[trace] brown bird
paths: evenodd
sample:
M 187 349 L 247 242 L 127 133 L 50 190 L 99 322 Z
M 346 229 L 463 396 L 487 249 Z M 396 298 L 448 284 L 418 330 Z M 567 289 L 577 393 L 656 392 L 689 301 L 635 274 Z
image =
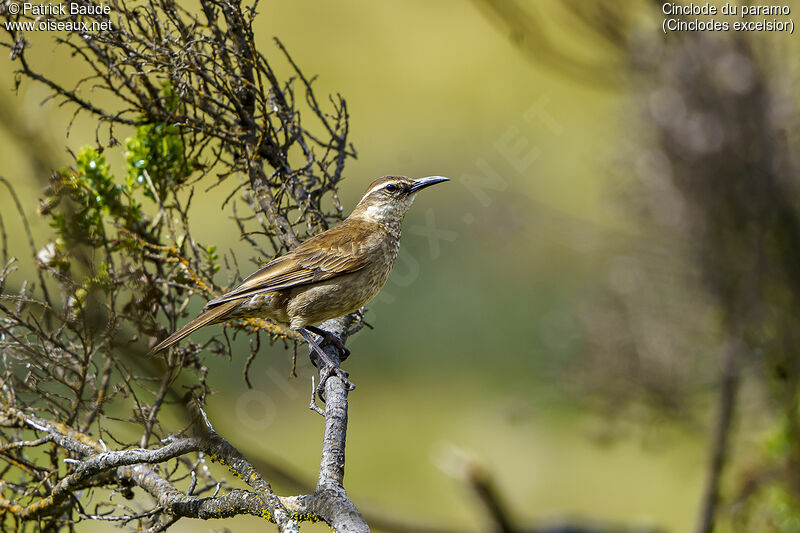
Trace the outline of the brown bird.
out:
M 419 190 L 450 179 L 439 176 L 412 179 L 400 176 L 387 176 L 374 181 L 350 215 L 336 226 L 307 240 L 289 252 L 269 262 L 247 278 L 233 290 L 208 302 L 201 314 L 153 348 L 149 354 L 154 354 L 174 344 L 203 326 L 240 318 L 266 318 L 287 326 L 301 334 L 324 365 L 318 390 L 322 392 L 326 379 L 335 373 L 349 389 L 354 388 L 344 372 L 330 359 L 309 332 L 322 336 L 324 344 L 331 343 L 338 347 L 345 358 L 349 352 L 335 335 L 313 325 L 356 311 L 373 299 L 388 279 L 399 250 L 402 221 Z

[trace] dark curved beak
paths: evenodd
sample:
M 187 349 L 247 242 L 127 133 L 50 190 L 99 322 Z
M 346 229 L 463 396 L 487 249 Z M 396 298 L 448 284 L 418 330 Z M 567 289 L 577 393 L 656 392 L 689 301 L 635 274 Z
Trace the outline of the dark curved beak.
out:
M 409 190 L 409 193 L 414 193 L 422 189 L 441 182 L 450 181 L 450 179 L 446 177 L 440 176 L 431 176 L 415 179 L 413 184 Z

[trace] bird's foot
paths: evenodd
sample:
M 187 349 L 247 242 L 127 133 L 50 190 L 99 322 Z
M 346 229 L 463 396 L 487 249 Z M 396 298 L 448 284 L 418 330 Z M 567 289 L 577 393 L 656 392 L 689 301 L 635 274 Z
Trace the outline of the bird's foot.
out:
M 325 385 L 328 379 L 334 376 L 340 379 L 344 385 L 345 389 L 349 391 L 354 390 L 355 386 L 348 378 L 349 374 L 340 367 L 340 361 L 338 359 L 332 359 L 317 343 L 311 335 L 310 330 L 324 338 L 326 333 L 334 338 L 341 344 L 341 340 L 319 328 L 308 329 L 300 328 L 297 331 L 304 337 L 311 347 L 311 351 L 310 355 L 312 363 L 319 369 L 320 378 L 320 382 L 316 390 L 320 398 L 324 401 L 324 395 Z
M 320 371 L 320 382 L 316 390 L 319 397 L 324 401 L 325 384 L 329 378 L 334 376 L 339 378 L 342 382 L 346 390 L 351 391 L 355 389 L 355 385 L 348 379 L 349 373 L 344 370 L 338 365 L 329 361 L 324 363 Z
M 346 347 L 341 339 L 336 335 L 326 330 L 313 326 L 307 326 L 306 329 L 320 336 L 323 340 L 320 346 L 333 345 L 340 351 L 340 360 L 344 361 L 352 352 Z

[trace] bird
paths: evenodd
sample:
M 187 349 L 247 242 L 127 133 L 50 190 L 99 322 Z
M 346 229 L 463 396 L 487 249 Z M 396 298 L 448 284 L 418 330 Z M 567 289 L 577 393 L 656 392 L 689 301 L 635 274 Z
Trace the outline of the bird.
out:
M 350 391 L 355 388 L 345 371 L 327 355 L 310 333 L 320 335 L 323 346 L 330 343 L 336 346 L 345 358 L 350 353 L 336 335 L 318 327 L 319 323 L 354 312 L 370 302 L 380 291 L 388 279 L 399 251 L 402 222 L 418 192 L 430 186 L 451 180 L 442 176 L 431 176 L 413 179 L 403 176 L 384 176 L 373 181 L 349 216 L 335 226 L 308 239 L 286 253 L 271 260 L 245 279 L 231 291 L 209 301 L 199 315 L 152 348 L 149 355 L 163 351 L 204 326 L 245 318 L 265 318 L 288 327 L 302 336 L 318 359 L 322 361 L 318 394 L 322 397 L 326 380 L 336 374 Z

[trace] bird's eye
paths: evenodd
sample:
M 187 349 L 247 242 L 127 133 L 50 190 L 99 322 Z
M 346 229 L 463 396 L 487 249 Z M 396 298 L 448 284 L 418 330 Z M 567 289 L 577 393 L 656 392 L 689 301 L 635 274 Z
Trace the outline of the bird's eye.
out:
M 388 184 L 385 188 L 387 192 L 394 192 L 398 190 L 398 188 L 396 185 L 392 184 Z

